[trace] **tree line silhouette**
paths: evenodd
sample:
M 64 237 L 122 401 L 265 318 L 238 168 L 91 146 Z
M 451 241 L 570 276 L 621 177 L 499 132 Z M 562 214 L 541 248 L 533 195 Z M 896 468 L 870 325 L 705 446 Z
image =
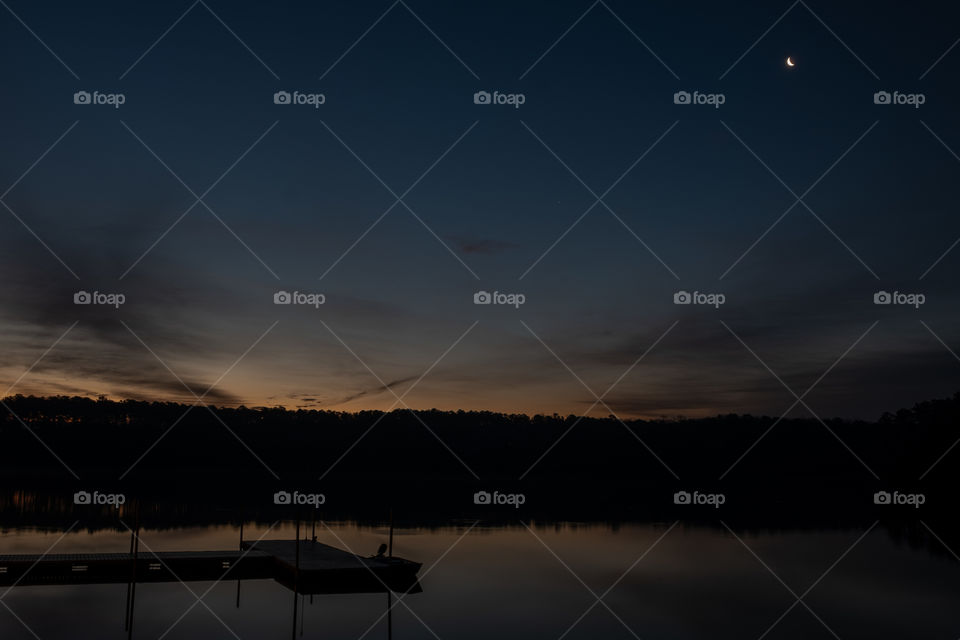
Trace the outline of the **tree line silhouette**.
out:
M 417 485 L 452 481 L 478 484 L 488 480 L 537 486 L 605 487 L 605 492 L 636 491 L 638 487 L 685 486 L 732 486 L 759 492 L 790 487 L 811 491 L 857 489 L 879 485 L 910 487 L 920 482 L 943 487 L 955 481 L 957 451 L 952 448 L 960 437 L 960 395 L 924 402 L 872 421 L 739 415 L 733 414 L 700 419 L 628 420 L 574 416 L 509 414 L 481 411 L 398 410 L 352 412 L 274 408 L 195 406 L 172 402 L 115 401 L 104 398 L 11 396 L 3 400 L 6 408 L 0 420 L 0 480 L 34 475 L 72 479 L 51 451 L 76 473 L 151 482 L 169 473 L 227 475 L 237 482 L 288 480 L 315 483 L 322 475 L 327 483 L 362 478 Z

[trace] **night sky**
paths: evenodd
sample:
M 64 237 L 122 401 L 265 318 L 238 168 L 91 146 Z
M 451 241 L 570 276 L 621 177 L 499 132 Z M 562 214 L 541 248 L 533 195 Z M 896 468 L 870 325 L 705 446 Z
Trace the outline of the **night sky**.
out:
M 960 390 L 957 271 L 960 266 L 959 155 L 960 10 L 945 3 L 873 3 L 559 2 L 177 3 L 4 2 L 0 11 L 0 141 L 0 391 L 195 401 L 187 386 L 207 402 L 348 410 L 410 407 L 643 417 L 726 413 L 781 414 L 809 391 L 793 413 L 866 418 Z M 273 304 L 277 291 L 324 294 L 322 306 Z M 77 291 L 124 294 L 122 306 L 74 304 Z M 473 304 L 478 291 L 523 294 L 522 306 Z M 677 291 L 723 294 L 722 306 L 674 304 Z M 873 303 L 877 291 L 924 295 L 923 305 Z M 479 91 L 523 95 L 523 105 L 474 103 Z M 274 103 L 278 91 L 323 96 L 323 105 Z M 80 92 L 123 95 L 123 105 L 74 103 Z M 674 103 L 682 90 L 698 96 L 722 94 L 723 105 Z M 896 98 L 924 104 L 875 104 L 881 90 Z

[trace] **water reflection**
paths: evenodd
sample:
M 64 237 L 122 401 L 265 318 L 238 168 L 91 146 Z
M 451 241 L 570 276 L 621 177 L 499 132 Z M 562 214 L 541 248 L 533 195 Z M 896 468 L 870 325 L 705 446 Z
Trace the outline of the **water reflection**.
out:
M 124 630 L 125 585 L 23 586 L 1 595 L 0 638 L 21 638 L 44 638 L 189 638 L 202 637 L 281 638 L 292 632 L 305 638 L 375 637 L 506 638 L 633 638 L 757 638 L 769 630 L 768 638 L 903 638 L 956 637 L 960 619 L 954 603 L 960 594 L 960 563 L 950 555 L 933 554 L 900 544 L 879 526 L 812 531 L 734 531 L 682 523 L 602 525 L 544 524 L 486 527 L 480 523 L 430 529 L 406 528 L 396 530 L 395 553 L 423 562 L 423 593 L 404 596 L 377 594 L 301 595 L 271 580 L 245 580 L 239 593 L 235 582 L 145 583 L 137 585 L 133 633 Z M 143 530 L 143 540 L 154 551 L 237 548 L 239 525 Z M 316 530 L 319 542 L 372 553 L 389 538 L 389 528 L 329 522 Z M 61 538 L 52 553 L 128 551 L 130 538 L 119 531 L 74 531 Z M 63 533 L 15 528 L 2 535 L 0 550 L 5 553 L 44 553 Z M 293 539 L 297 523 L 284 521 L 274 526 L 249 522 L 244 525 L 245 540 L 264 536 Z

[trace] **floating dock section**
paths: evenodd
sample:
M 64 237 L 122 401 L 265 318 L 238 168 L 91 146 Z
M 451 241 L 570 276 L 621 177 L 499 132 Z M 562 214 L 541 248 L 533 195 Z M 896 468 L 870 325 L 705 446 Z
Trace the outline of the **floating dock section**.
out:
M 304 540 L 263 540 L 241 543 L 241 550 L 183 552 L 82 554 L 0 555 L 0 586 L 26 585 L 134 583 L 272 579 L 299 593 L 418 592 L 417 576 L 422 564 L 401 558 L 380 556 L 362 557 L 326 544 Z

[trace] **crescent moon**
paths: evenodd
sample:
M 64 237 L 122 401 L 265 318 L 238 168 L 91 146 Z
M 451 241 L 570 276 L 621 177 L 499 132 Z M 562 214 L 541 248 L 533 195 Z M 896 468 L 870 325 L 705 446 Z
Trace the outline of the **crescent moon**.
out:
M 792 56 L 786 59 L 786 62 L 787 66 L 792 67 L 796 66 L 795 65 L 795 64 L 792 60 Z

